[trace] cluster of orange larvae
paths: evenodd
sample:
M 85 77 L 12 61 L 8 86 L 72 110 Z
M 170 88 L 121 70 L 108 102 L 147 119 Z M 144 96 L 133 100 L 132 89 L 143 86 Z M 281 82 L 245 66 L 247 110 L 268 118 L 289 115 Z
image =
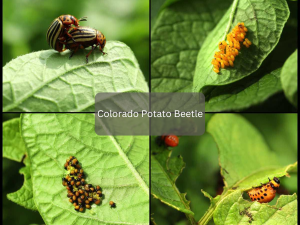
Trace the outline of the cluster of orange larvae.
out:
M 243 46 L 244 44 L 248 49 L 252 43 L 246 38 L 245 40 L 246 33 L 248 30 L 244 25 L 243 21 L 242 23 L 238 23 L 227 36 L 227 40 L 229 43 L 228 45 L 226 41 L 223 41 L 219 42 L 219 51 L 216 52 L 212 61 L 213 67 L 214 65 L 213 71 L 217 73 L 221 72 L 220 71 L 220 67 L 225 69 L 225 66 L 229 66 L 233 67 L 234 66 L 233 61 L 234 63 L 235 58 L 238 54 L 238 49 L 239 51 L 241 47 L 240 42 L 243 42 Z

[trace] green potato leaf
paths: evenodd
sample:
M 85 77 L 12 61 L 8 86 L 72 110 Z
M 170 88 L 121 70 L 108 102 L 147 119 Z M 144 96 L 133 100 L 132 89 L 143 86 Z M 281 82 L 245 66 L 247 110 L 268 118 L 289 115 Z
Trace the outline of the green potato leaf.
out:
M 217 114 L 212 117 L 208 124 L 207 131 L 214 137 L 219 149 L 219 160 L 221 168 L 221 173 L 224 178 L 224 182 L 226 187 L 230 188 L 238 182 L 255 173 L 264 170 L 275 169 L 281 166 L 277 157 L 271 150 L 262 136 L 254 126 L 249 123 L 246 119 L 239 115 L 231 114 Z M 265 182 L 269 176 L 273 178 L 273 175 L 268 175 L 260 182 Z M 261 183 L 256 183 L 252 185 L 258 185 Z
M 194 217 L 197 222 L 208 208 L 210 203 L 200 192 L 201 189 L 203 189 L 211 195 L 213 195 L 217 192 L 216 188 L 218 185 L 218 179 L 216 175 L 219 173 L 218 154 L 217 146 L 214 140 L 211 135 L 206 132 L 200 136 L 184 136 L 180 138 L 180 142 L 178 146 L 173 150 L 172 155 L 176 156 L 181 155 L 183 158 L 186 165 L 185 169 L 184 169 L 176 182 L 177 189 L 187 191 L 187 196 L 191 201 L 190 205 L 191 209 L 194 213 Z M 209 114 L 206 114 L 205 117 L 206 121 Z
M 281 67 L 263 76 L 261 74 L 257 74 L 253 76 L 245 78 L 241 80 L 228 85 L 218 86 L 211 87 L 210 91 L 205 95 L 205 102 L 206 100 L 205 109 L 208 112 L 229 111 L 238 111 L 263 102 L 271 96 L 281 91 L 282 89 L 280 78 Z
M 297 224 L 297 194 L 289 195 L 281 195 L 278 200 L 276 205 L 272 206 L 266 204 L 262 204 L 257 202 L 253 202 L 245 201 L 242 197 L 241 191 L 236 191 L 226 196 L 223 200 L 221 204 L 217 207 L 214 213 L 214 221 L 216 225 L 235 224 L 252 224 L 256 225 L 265 224 L 271 225 L 276 224 Z
M 153 27 L 153 25 L 154 25 L 158 15 L 162 9 L 170 5 L 175 2 L 179 1 L 181 0 L 152 0 L 151 3 L 151 27 Z
M 218 86 L 233 83 L 251 74 L 258 69 L 264 60 L 274 48 L 277 44 L 280 38 L 284 26 L 289 16 L 289 10 L 286 0 L 263 0 L 259 1 L 249 0 L 241 0 L 239 1 L 235 0 L 213 31 L 208 35 L 198 55 L 196 69 L 193 84 L 193 92 L 202 92 L 205 86 Z M 219 74 L 213 72 L 213 67 L 211 63 L 215 52 L 218 50 L 218 45 L 219 41 L 225 40 L 226 36 L 238 22 L 244 22 L 248 30 L 246 37 L 252 42 L 252 45 L 248 48 L 242 45 L 238 55 L 234 62 L 234 67 L 226 67 L 225 69 L 221 69 Z
M 90 223 L 105 224 L 148 224 L 149 220 L 149 137 L 133 136 L 99 136 L 95 133 L 94 121 L 95 119 L 93 114 L 24 114 L 21 118 L 21 131 L 28 153 L 30 161 L 33 192 L 33 196 L 35 204 L 46 224 L 75 224 L 86 224 Z M 91 209 L 81 213 L 74 210 L 74 206 L 68 201 L 66 188 L 62 184 L 61 180 L 65 173 L 63 166 L 66 160 L 71 155 L 76 156 L 83 168 L 86 176 L 86 182 L 95 185 L 101 185 L 104 197 L 100 205 L 93 204 Z M 111 209 L 108 202 L 112 200 L 116 203 L 116 208 Z
M 24 182 L 22 187 L 18 191 L 8 194 L 7 197 L 10 200 L 28 209 L 37 210 L 33 198 L 33 194 L 31 177 L 30 170 L 30 164 L 27 155 L 27 151 L 24 143 L 21 136 L 20 129 L 20 118 L 14 118 L 3 123 L 3 157 L 19 162 L 23 161 L 26 166 L 20 169 L 20 174 L 24 174 Z M 26 159 L 22 158 L 26 156 Z
M 156 92 L 187 92 L 192 90 L 192 85 L 198 52 L 208 34 L 216 25 L 232 1 L 226 0 L 227 1 L 212 0 L 208 3 L 204 1 L 190 0 L 177 2 L 171 1 L 173 3 L 161 10 L 151 32 L 151 91 Z
M 298 136 L 296 131 L 297 129 L 297 114 L 289 114 L 285 113 L 283 114 L 276 113 L 272 114 L 243 114 L 243 116 L 257 128 L 263 137 L 269 147 L 272 151 L 276 153 L 277 157 L 280 158 L 280 163 L 282 166 L 293 163 L 297 157 L 297 152 L 298 154 L 297 148 Z
M 94 99 L 96 94 L 100 92 L 148 92 L 148 87 L 137 61 L 131 49 L 123 43 L 115 41 L 108 41 L 104 49 L 107 55 L 102 55 L 102 53 L 96 49 L 89 57 L 89 63 L 86 63 L 85 56 L 90 50 L 80 50 L 69 60 L 69 51 L 59 53 L 53 50 L 48 50 L 36 52 L 21 56 L 13 60 L 4 66 L 3 71 L 3 111 L 48 112 L 77 112 L 81 111 L 90 112 L 94 112 Z
M 181 173 L 185 165 L 181 156 L 177 157 L 171 157 L 172 151 L 167 149 L 163 146 L 158 146 L 155 141 L 155 137 L 152 137 L 151 140 L 152 144 L 150 145 L 152 146 L 151 153 L 152 151 L 151 160 L 151 193 L 153 197 L 158 199 L 162 202 L 175 209 L 190 215 L 190 220 L 194 220 L 192 216 L 194 213 L 190 209 L 189 202 L 186 198 L 186 193 L 180 193 L 175 183 L 178 177 Z
M 15 118 L 4 122 L 3 125 L 3 147 L 2 151 L 3 153 L 3 157 L 19 162 L 21 162 L 23 158 L 24 155 L 27 154 L 26 148 L 22 139 L 20 132 L 20 120 L 19 118 Z
M 281 81 L 284 92 L 287 98 L 293 105 L 297 107 L 298 96 L 297 87 L 297 80 L 298 76 L 297 69 L 298 66 L 297 61 L 297 49 L 286 61 L 282 69 L 281 76 Z
M 203 194 L 211 200 L 211 205 L 199 222 L 199 224 L 207 224 L 213 216 L 215 221 L 219 221 L 217 224 L 224 224 L 220 221 L 225 221 L 227 218 L 224 219 L 224 208 L 218 212 L 215 212 L 219 207 L 227 208 L 229 203 L 225 199 L 234 192 L 238 197 L 241 196 L 242 192 L 252 189 L 253 187 L 260 186 L 261 183 L 268 183 L 268 178 L 289 176 L 289 173 L 297 169 L 297 162 L 283 167 L 282 166 L 277 155 L 269 147 L 263 136 L 259 131 L 242 116 L 234 114 L 216 114 L 208 122 L 207 130 L 213 137 L 219 149 L 219 162 L 221 169 L 221 173 L 225 185 L 222 195 L 213 198 L 205 192 Z M 240 219 L 243 217 L 236 217 L 239 212 L 235 207 L 229 209 L 230 218 L 225 224 L 236 224 L 233 220 Z M 262 218 L 266 218 L 262 211 L 256 215 Z
M 30 166 L 27 166 L 20 169 L 20 173 L 24 175 L 24 183 L 22 187 L 17 191 L 13 193 L 8 194 L 7 197 L 10 200 L 28 209 L 35 210 L 37 210 L 37 208 L 34 202 L 33 195 L 32 183 L 30 171 Z

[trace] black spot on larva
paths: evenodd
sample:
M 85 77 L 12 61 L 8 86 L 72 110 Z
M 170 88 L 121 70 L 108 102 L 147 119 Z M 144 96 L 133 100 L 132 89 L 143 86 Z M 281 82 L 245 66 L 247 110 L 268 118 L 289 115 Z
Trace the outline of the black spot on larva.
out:
M 263 195 L 262 197 L 261 195 L 261 199 L 264 199 Z
M 264 191 L 267 191 L 267 189 L 264 189 Z
M 260 190 L 261 193 L 264 191 Z
M 253 201 L 253 198 L 250 199 Z
M 271 187 L 270 186 L 268 183 L 267 187 Z
M 257 196 L 257 194 L 254 195 Z
M 264 192 L 264 196 L 267 196 L 266 192 L 265 194 Z
M 64 16 L 63 19 L 64 22 L 66 20 L 66 16 Z
M 257 200 L 260 200 L 260 198 L 257 198 Z
M 253 199 L 256 200 L 256 198 Z

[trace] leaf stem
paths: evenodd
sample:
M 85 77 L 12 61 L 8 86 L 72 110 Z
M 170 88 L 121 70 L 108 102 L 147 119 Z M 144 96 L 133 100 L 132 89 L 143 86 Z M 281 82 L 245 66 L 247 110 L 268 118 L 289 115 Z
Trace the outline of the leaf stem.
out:
M 197 225 L 197 222 L 195 220 L 193 215 L 185 213 L 185 214 L 191 225 Z
M 223 192 L 220 198 L 217 202 L 212 205 L 212 202 L 209 208 L 204 215 L 198 222 L 197 224 L 200 225 L 205 225 L 212 219 L 213 213 L 215 209 L 222 200 L 222 199 L 228 195 L 228 188 L 227 190 Z
M 211 206 L 209 208 L 204 215 L 198 222 L 198 225 L 204 225 L 208 223 L 211 219 L 213 214 L 214 208 L 215 207 Z
M 233 2 L 231 11 L 229 20 L 227 26 L 225 30 L 224 38 L 223 39 L 225 40 L 228 33 L 231 25 L 232 25 L 233 19 L 235 12 L 237 6 L 238 0 L 234 0 L 234 2 Z

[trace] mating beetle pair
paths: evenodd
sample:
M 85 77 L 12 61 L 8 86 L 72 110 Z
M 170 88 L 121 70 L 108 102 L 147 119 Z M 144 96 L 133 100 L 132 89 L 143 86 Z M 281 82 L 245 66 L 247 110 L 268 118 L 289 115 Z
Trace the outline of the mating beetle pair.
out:
M 86 61 L 88 64 L 88 58 L 92 51 L 98 46 L 100 51 L 104 54 L 107 54 L 103 50 L 106 43 L 106 39 L 104 35 L 99 31 L 95 29 L 88 27 L 83 27 L 79 26 L 79 21 L 86 21 L 85 17 L 78 19 L 71 15 L 62 15 L 54 20 L 50 26 L 47 32 L 47 41 L 50 46 L 55 50 L 59 52 L 62 52 L 68 49 L 72 51 L 70 58 L 74 55 L 79 48 L 84 48 L 92 46 L 91 50 L 86 56 Z

